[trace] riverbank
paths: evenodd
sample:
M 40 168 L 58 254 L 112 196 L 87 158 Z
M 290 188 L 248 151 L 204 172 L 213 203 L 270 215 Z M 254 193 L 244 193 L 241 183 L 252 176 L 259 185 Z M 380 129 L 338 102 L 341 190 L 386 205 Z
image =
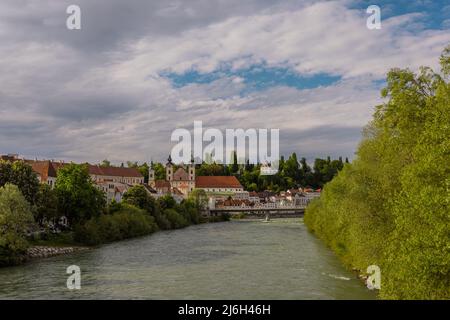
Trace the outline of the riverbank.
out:
M 27 261 L 34 259 L 42 258 L 46 258 L 59 255 L 63 255 L 91 249 L 90 247 L 72 246 L 74 247 L 60 247 L 40 246 L 33 246 L 28 249 L 25 257 Z
M 30 245 L 24 254 L 20 257 L 17 260 L 13 265 L 18 265 L 23 264 L 32 260 L 41 259 L 62 255 L 66 255 L 82 251 L 91 250 L 95 250 L 98 246 L 110 243 L 119 242 L 126 240 L 139 238 L 163 231 L 165 230 L 157 230 L 153 232 L 126 238 L 89 245 L 86 245 L 74 239 L 75 235 L 73 231 L 65 232 L 58 234 L 47 234 L 44 239 L 32 239 L 28 240 Z M 199 224 L 206 224 L 230 221 L 220 215 L 216 217 L 203 217 L 199 222 Z M 1 266 L 0 268 L 4 268 L 12 265 L 7 265 L 5 266 Z M 191 226 L 191 225 L 183 227 L 183 228 Z

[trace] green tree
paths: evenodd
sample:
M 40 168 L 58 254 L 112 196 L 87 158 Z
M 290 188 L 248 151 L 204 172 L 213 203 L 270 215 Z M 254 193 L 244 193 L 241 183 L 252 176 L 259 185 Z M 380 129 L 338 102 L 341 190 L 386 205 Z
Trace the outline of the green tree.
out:
M 176 202 L 174 198 L 170 195 L 165 195 L 157 199 L 159 206 L 162 210 L 175 208 L 176 206 Z
M 151 215 L 155 215 L 157 209 L 156 206 L 156 202 L 154 198 L 149 195 L 144 186 L 138 185 L 131 188 L 124 194 L 123 198 L 123 202 L 145 210 Z
M 7 184 L 3 187 L 0 187 L 0 265 L 7 265 L 17 263 L 26 252 L 28 245 L 27 241 L 25 239 L 26 234 L 32 226 L 34 221 L 29 204 L 24 197 L 17 186 L 11 184 Z
M 345 164 L 343 169 L 330 183 L 326 184 L 321 197 L 308 206 L 305 216 L 305 224 L 332 247 L 345 263 L 360 270 L 366 270 L 367 266 L 377 264 L 382 270 L 380 297 L 391 299 L 448 299 L 450 295 L 450 212 L 448 208 L 450 177 L 450 84 L 446 79 L 450 65 L 450 47 L 445 50 L 441 59 L 442 73 L 438 74 L 427 68 L 421 68 L 417 75 L 409 70 L 393 69 L 388 73 L 387 84 L 381 93 L 387 102 L 377 107 L 372 122 L 364 129 L 363 140 L 358 148 L 357 155 L 351 164 Z
M 99 165 L 102 167 L 111 167 L 111 162 L 108 160 L 106 159 L 102 161 Z
M 10 183 L 18 186 L 23 195 L 30 204 L 35 204 L 36 198 L 39 188 L 39 181 L 36 174 L 30 165 L 22 161 L 16 161 L 12 163 L 7 161 L 0 161 L 0 186 L 4 186 L 5 184 Z
M 41 184 L 38 192 L 37 197 L 35 208 L 33 211 L 35 219 L 41 226 L 44 219 L 48 221 L 59 217 L 58 212 L 58 200 L 57 196 L 56 191 L 52 189 L 49 185 L 45 184 Z
M 66 216 L 71 224 L 75 224 L 99 215 L 104 210 L 106 202 L 104 193 L 97 188 L 93 183 L 90 178 L 87 166 L 75 164 L 72 163 L 63 167 L 58 170 L 57 177 L 56 191 L 58 199 L 58 210 L 61 214 Z
M 154 163 L 152 166 L 152 167 L 155 172 L 155 179 L 158 180 L 165 180 L 166 178 L 166 171 L 164 166 L 160 163 Z
M 195 189 L 189 194 L 189 198 L 188 199 L 194 203 L 197 209 L 200 209 L 205 208 L 208 202 L 208 198 L 206 192 L 202 189 Z

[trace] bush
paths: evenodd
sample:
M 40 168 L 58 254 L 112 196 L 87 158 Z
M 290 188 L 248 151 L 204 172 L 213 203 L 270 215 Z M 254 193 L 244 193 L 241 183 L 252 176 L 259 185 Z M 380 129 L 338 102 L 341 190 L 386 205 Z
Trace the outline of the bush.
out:
M 196 224 L 200 223 L 200 216 L 199 207 L 196 202 L 190 199 L 189 200 L 185 200 L 179 205 L 178 210 L 183 216 L 190 224 Z
M 221 215 L 215 216 L 211 216 L 206 219 L 206 222 L 222 222 L 229 221 L 230 219 L 230 214 L 226 213 L 222 213 Z
M 164 210 L 164 212 L 165 217 L 166 216 L 170 223 L 172 229 L 177 229 L 185 227 L 189 225 L 189 223 L 186 219 L 185 217 L 184 217 L 174 209 L 168 209 Z
M 23 237 L 19 236 L 15 233 L 10 232 L 12 233 L 0 234 L 0 266 L 5 266 L 14 265 L 20 263 L 26 253 L 28 247 L 28 243 Z
M 82 224 L 77 225 L 75 228 L 75 241 L 89 245 L 95 245 L 135 237 L 151 234 L 157 230 L 158 228 L 153 217 L 149 215 L 143 210 L 127 204 L 121 204 L 121 208 L 112 214 L 104 214 L 93 218 Z

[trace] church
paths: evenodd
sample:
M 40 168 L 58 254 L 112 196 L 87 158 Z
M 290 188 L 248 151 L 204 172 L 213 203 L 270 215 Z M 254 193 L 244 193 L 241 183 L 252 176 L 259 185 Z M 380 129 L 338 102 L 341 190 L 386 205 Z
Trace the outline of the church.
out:
M 149 170 L 149 185 L 159 193 L 165 194 L 170 193 L 186 197 L 195 189 L 202 189 L 209 193 L 233 193 L 243 191 L 243 187 L 235 176 L 196 176 L 194 159 L 187 165 L 174 165 L 170 154 L 165 167 L 166 171 L 166 180 L 155 180 L 155 172 L 151 167 Z

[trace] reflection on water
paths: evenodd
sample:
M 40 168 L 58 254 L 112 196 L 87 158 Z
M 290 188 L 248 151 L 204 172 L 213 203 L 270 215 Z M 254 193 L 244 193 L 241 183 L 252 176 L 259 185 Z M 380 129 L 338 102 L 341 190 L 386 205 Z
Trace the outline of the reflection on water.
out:
M 280 219 L 265 223 L 254 221 L 238 221 L 199 225 L 180 230 L 160 232 L 150 236 L 111 244 L 92 250 L 35 261 L 21 266 L 0 269 L 0 298 L 5 299 L 17 298 L 34 299 L 187 299 L 375 299 L 375 294 L 367 289 L 352 273 L 345 270 L 331 251 L 307 231 L 301 219 Z M 71 291 L 66 288 L 66 267 L 74 264 L 80 266 L 82 274 L 81 291 Z

